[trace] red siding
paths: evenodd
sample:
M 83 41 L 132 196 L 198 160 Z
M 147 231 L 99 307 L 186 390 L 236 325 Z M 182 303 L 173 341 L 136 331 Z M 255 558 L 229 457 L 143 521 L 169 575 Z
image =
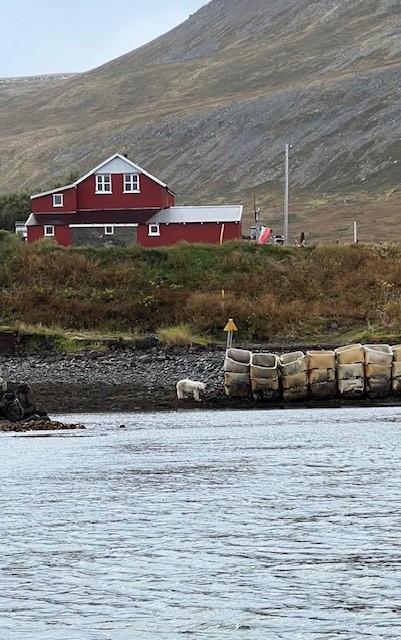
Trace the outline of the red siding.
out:
M 123 174 L 112 174 L 112 194 L 95 194 L 95 175 L 91 175 L 81 183 L 77 185 L 77 204 L 78 210 L 128 209 L 151 208 L 159 209 L 174 205 L 174 196 L 165 188 L 144 175 L 140 173 L 140 193 L 123 193 Z
M 64 226 L 58 226 L 56 227 L 55 228 L 55 238 L 57 242 L 57 244 L 64 246 L 70 246 L 71 244 L 71 232 L 69 228 Z
M 160 224 L 159 228 L 160 232 L 160 236 L 148 236 L 148 225 L 140 225 L 138 228 L 138 244 L 148 247 L 169 246 L 183 241 L 191 243 L 199 242 L 216 244 L 220 243 L 222 223 L 192 223 L 182 224 L 171 223 L 169 224 Z M 242 238 L 242 228 L 240 223 L 224 223 L 223 240 L 224 241 Z
M 28 227 L 27 228 L 27 241 L 30 242 L 34 242 L 39 240 L 43 238 L 43 227 L 37 226 L 30 226 Z
M 31 201 L 33 213 L 53 213 L 51 214 L 74 212 L 76 211 L 76 188 L 65 189 L 61 188 L 60 190 L 54 193 L 63 193 L 63 207 L 53 207 L 53 194 L 44 195 L 40 197 L 35 198 Z
M 58 245 L 67 246 L 71 246 L 71 233 L 69 227 L 59 226 L 55 226 L 55 235 L 53 238 L 57 243 Z M 27 242 L 34 242 L 40 240 L 44 238 L 44 226 L 29 226 L 27 229 Z

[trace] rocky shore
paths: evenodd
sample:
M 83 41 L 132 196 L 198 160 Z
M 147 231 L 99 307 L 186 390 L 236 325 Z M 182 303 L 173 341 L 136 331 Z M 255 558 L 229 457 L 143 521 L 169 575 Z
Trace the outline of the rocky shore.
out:
M 6 380 L 26 383 L 30 388 L 37 404 L 43 406 L 49 416 L 59 413 L 138 411 L 160 411 L 194 409 L 254 409 L 276 407 L 290 407 L 285 403 L 258 403 L 249 398 L 231 398 L 225 395 L 223 366 L 226 348 L 218 347 L 210 349 L 195 346 L 185 347 L 159 345 L 155 340 L 149 339 L 129 350 L 116 349 L 106 352 L 92 350 L 86 354 L 66 355 L 47 354 L 35 355 L 12 355 L 0 354 L 0 377 Z M 325 407 L 348 406 L 400 405 L 399 398 L 390 398 L 382 400 L 364 400 L 354 401 L 337 399 L 329 401 L 310 401 L 301 403 L 308 407 Z M 207 383 L 200 402 L 191 399 L 177 400 L 175 387 L 176 382 L 183 378 L 189 378 Z
M 184 403 L 176 398 L 175 383 L 182 378 L 189 378 L 206 383 L 206 389 L 202 397 L 202 407 L 231 407 L 234 402 L 225 396 L 223 366 L 225 350 L 217 348 L 212 350 L 194 347 L 160 347 L 149 342 L 130 351 L 114 351 L 106 353 L 91 351 L 84 355 L 61 355 L 47 354 L 21 356 L 0 354 L 0 376 L 6 380 L 21 381 L 29 385 L 37 402 L 45 407 L 48 413 L 99 411 L 167 410 L 183 407 Z M 185 406 L 200 406 L 194 400 L 185 400 Z

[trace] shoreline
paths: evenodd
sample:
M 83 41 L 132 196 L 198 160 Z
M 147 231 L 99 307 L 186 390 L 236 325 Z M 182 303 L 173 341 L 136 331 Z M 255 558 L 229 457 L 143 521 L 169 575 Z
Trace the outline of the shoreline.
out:
M 223 366 L 225 349 L 206 350 L 193 347 L 153 347 L 149 348 L 118 352 L 103 352 L 91 351 L 86 354 L 68 355 L 43 354 L 39 355 L 10 355 L 0 354 L 0 376 L 9 381 L 23 382 L 29 385 L 37 402 L 45 407 L 48 413 L 143 411 L 175 410 L 184 406 L 218 406 L 229 407 L 230 398 L 225 395 Z M 200 403 L 191 400 L 181 401 L 177 399 L 175 386 L 177 381 L 188 377 L 206 382 L 206 390 Z
M 387 406 L 401 406 L 401 398 L 391 397 L 372 399 L 367 398 L 355 399 L 334 398 L 327 400 L 307 400 L 295 402 L 256 400 L 249 398 L 231 398 L 220 392 L 202 397 L 200 402 L 190 399 L 178 400 L 175 394 L 175 390 L 167 389 L 161 389 L 155 393 L 144 387 L 136 387 L 128 384 L 112 385 L 97 383 L 88 383 L 67 385 L 58 383 L 31 384 L 34 395 L 38 401 L 45 405 L 49 414 L 90 413 L 158 412 L 205 410 L 229 411 L 234 410 L 278 410 L 332 408 L 341 408 Z
M 69 413 L 120 412 L 154 412 L 192 410 L 228 410 L 235 409 L 258 410 L 302 408 L 333 408 L 348 407 L 401 406 L 401 397 L 393 396 L 375 399 L 366 398 L 354 399 L 336 397 L 330 400 L 306 400 L 295 402 L 261 400 L 257 402 L 251 398 L 233 398 L 225 394 L 223 369 L 225 349 L 208 350 L 199 348 L 170 347 L 161 349 L 154 346 L 151 350 L 110 353 L 89 352 L 85 355 L 57 355 L 17 356 L 0 354 L 0 376 L 7 380 L 22 381 L 29 385 L 37 402 L 44 406 L 50 417 L 55 414 Z M 175 388 L 176 382 L 184 377 L 206 382 L 206 388 L 199 403 L 192 399 L 178 400 Z

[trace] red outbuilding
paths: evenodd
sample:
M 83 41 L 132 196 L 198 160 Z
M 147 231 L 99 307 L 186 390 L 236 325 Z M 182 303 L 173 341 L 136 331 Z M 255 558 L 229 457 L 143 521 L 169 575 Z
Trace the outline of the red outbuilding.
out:
M 220 243 L 226 240 L 242 238 L 242 205 L 222 206 L 175 206 L 175 194 L 161 181 L 131 161 L 126 156 L 116 153 L 73 183 L 62 187 L 31 196 L 32 212 L 26 223 L 28 243 L 45 238 L 52 238 L 59 244 L 65 246 L 89 244 L 102 245 L 124 245 L 136 243 L 145 247 L 166 246 L 182 241 L 208 243 Z

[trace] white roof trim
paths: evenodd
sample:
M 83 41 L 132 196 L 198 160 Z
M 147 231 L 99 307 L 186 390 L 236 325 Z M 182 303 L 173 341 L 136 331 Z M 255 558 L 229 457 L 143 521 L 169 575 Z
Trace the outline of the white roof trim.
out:
M 118 158 L 127 164 L 137 172 L 146 176 L 164 188 L 168 188 L 167 185 L 157 178 L 143 169 L 138 165 L 134 163 L 126 157 L 119 153 L 115 153 L 73 183 L 70 184 L 57 189 L 54 189 L 32 195 L 31 199 L 63 191 L 67 189 L 75 187 L 83 181 L 100 170 L 104 166 L 116 158 Z
M 28 218 L 25 224 L 27 225 L 25 226 L 35 226 L 38 224 L 36 220 L 35 215 L 32 213 L 31 213 Z
M 74 184 L 76 185 L 101 169 L 105 165 L 113 160 L 113 159 L 118 158 L 126 163 L 132 167 L 136 171 L 145 175 L 163 187 L 167 188 L 167 185 L 154 176 L 143 169 L 121 154 L 115 153 L 90 171 L 81 178 L 77 180 Z
M 106 223 L 102 223 L 98 222 L 100 223 L 90 223 L 78 224 L 80 223 L 73 224 L 69 224 L 68 227 L 71 228 L 83 228 L 114 227 L 123 227 L 121 228 L 130 227 L 138 227 L 138 223 L 112 223 L 114 222 Z
M 60 195 L 64 191 L 71 188 L 75 188 L 76 184 L 77 183 L 71 183 L 73 184 L 65 185 L 65 186 L 54 189 L 49 190 L 47 191 L 32 195 L 30 197 L 31 200 L 39 197 L 56 193 L 60 193 Z

